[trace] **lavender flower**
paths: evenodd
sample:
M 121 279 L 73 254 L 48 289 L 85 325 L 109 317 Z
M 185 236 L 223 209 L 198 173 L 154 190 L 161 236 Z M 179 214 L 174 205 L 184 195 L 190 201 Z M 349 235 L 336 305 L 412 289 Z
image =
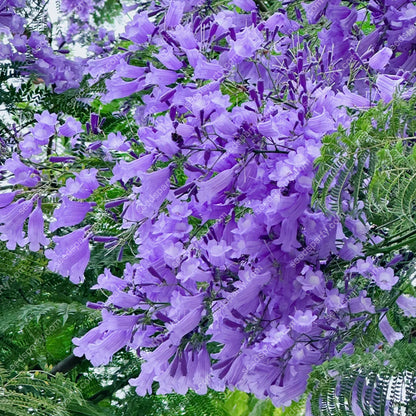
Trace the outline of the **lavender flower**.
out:
M 377 285 L 378 286 L 383 290 L 391 290 L 393 286 L 397 283 L 399 279 L 398 277 L 394 275 L 394 271 L 391 267 L 385 268 L 379 267 L 374 270 L 373 275 L 374 276 L 372 276 Z
M 50 260 L 48 265 L 49 269 L 60 274 L 65 277 L 69 277 L 73 283 L 81 283 L 84 279 L 84 272 L 90 257 L 89 242 L 89 238 L 86 234 L 89 227 L 85 227 L 61 237 L 54 236 L 52 239 L 55 244 L 54 248 L 45 251 L 45 256 Z
M 167 167 L 151 173 L 144 173 L 141 175 L 142 179 L 142 183 L 139 201 L 143 214 L 147 216 L 152 216 L 158 210 L 168 193 L 170 188 L 171 166 Z
M 396 302 L 399 307 L 403 310 L 405 316 L 410 317 L 416 317 L 416 299 L 415 297 L 403 294 L 399 296 Z
M 150 168 L 154 159 L 153 155 L 149 154 L 141 157 L 131 162 L 126 162 L 122 160 L 115 165 L 113 169 L 113 175 L 111 179 L 110 183 L 114 183 L 118 180 L 122 180 L 123 182 L 127 182 L 130 178 L 136 177 L 145 172 Z
M 78 202 L 69 200 L 67 197 L 63 197 L 61 203 L 60 207 L 55 209 L 53 215 L 55 221 L 50 223 L 49 231 L 54 231 L 62 227 L 67 227 L 76 225 L 83 221 L 87 213 L 91 210 L 95 203 L 85 202 Z
M 17 193 L 17 191 L 13 191 L 15 192 L 10 192 L 2 194 L 0 194 L 0 208 L 3 208 L 11 204 L 13 201 Z
M 403 338 L 403 334 L 394 330 L 390 324 L 387 317 L 383 316 L 379 323 L 379 328 L 381 332 L 388 342 L 391 347 L 396 341 L 397 341 Z
M 369 59 L 369 66 L 374 69 L 377 70 L 382 70 L 386 66 L 390 59 L 393 53 L 393 52 L 390 48 L 386 47 L 384 47 L 375 54 Z
M 311 310 L 302 311 L 298 310 L 297 310 L 294 315 L 290 317 L 291 319 L 291 325 L 294 330 L 300 333 L 307 333 L 311 331 L 313 322 L 317 319 L 317 316 L 313 315 Z
M 150 21 L 146 13 L 142 13 L 135 15 L 132 21 L 126 25 L 126 31 L 122 36 L 127 39 L 139 44 L 146 42 L 148 38 L 153 32 L 155 28 L 154 24 L 150 22 Z
M 89 197 L 95 189 L 99 188 L 99 184 L 96 177 L 98 170 L 94 168 L 90 169 L 86 169 L 75 175 L 75 179 L 69 178 L 66 182 L 65 186 L 60 188 L 61 195 L 66 196 L 72 196 L 76 198 L 85 199 Z
M 366 298 L 367 293 L 368 292 L 364 290 L 362 291 L 361 291 L 358 297 L 352 298 L 348 300 L 349 307 L 352 313 L 358 313 L 366 311 L 373 314 L 375 313 L 375 308 L 372 303 L 371 298 L 367 297 Z
M 118 134 L 112 133 L 108 134 L 107 140 L 103 141 L 103 146 L 110 150 L 125 151 L 129 150 L 130 146 L 129 143 L 126 143 L 126 137 L 125 137 L 119 132 L 116 133 Z
M 12 157 L 11 159 L 7 159 L 4 165 L 5 169 L 6 169 L 13 173 L 13 177 L 9 181 L 10 184 L 17 184 L 29 187 L 35 187 L 38 183 L 40 181 L 39 172 L 23 163 L 20 159 L 17 153 L 13 153 Z
M 103 315 L 103 321 L 98 327 L 91 330 L 81 338 L 74 338 L 72 342 L 77 346 L 74 350 L 74 355 L 79 356 L 85 355 L 95 366 L 106 364 L 110 361 L 114 353 L 118 351 L 129 343 L 131 338 L 134 327 L 138 320 L 138 316 L 125 316 L 113 315 L 104 309 L 102 313 Z
M 42 200 L 38 199 L 37 205 L 30 215 L 28 222 L 28 231 L 29 249 L 32 251 L 37 251 L 40 249 L 40 245 L 48 246 L 50 241 L 44 234 L 44 224 L 43 213 L 41 209 L 41 201 Z
M 25 233 L 23 229 L 25 223 L 32 211 L 34 201 L 30 200 L 27 201 L 21 198 L 18 201 L 0 209 L 0 239 L 3 241 L 7 241 L 6 247 L 10 250 L 14 250 L 17 244 L 22 247 L 29 241 L 25 236 Z
M 76 120 L 72 117 L 68 117 L 65 122 L 59 129 L 59 133 L 63 136 L 71 138 L 72 137 L 82 132 L 83 132 L 82 125 L 79 121 Z

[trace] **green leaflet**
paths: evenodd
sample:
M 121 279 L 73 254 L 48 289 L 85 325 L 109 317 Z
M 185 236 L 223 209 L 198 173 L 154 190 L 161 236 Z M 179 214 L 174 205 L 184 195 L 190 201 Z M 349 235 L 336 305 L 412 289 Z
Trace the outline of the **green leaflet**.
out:
M 0 414 L 7 416 L 25 416 L 29 414 L 35 414 L 41 416 L 72 416 L 70 415 L 101 416 L 110 415 L 110 413 L 99 407 L 86 402 L 82 395 L 81 391 L 76 384 L 61 375 L 52 376 L 47 373 L 35 371 L 12 373 L 0 367 Z
M 311 394 L 311 408 L 314 416 L 357 416 L 361 410 L 363 416 L 378 415 L 414 415 L 416 408 L 416 402 L 413 397 L 416 393 L 416 362 L 415 358 L 416 344 L 403 341 L 395 343 L 393 347 L 371 352 L 357 352 L 352 355 L 344 355 L 340 358 L 335 358 L 315 368 L 311 374 L 308 385 L 308 390 Z
M 416 122 L 414 116 L 415 96 L 409 100 L 395 99 L 388 105 L 382 103 L 357 116 L 357 120 L 353 122 L 349 131 L 340 127 L 337 132 L 324 138 L 320 157 L 316 159 L 317 172 L 314 181 L 314 193 L 312 201 L 326 212 L 331 211 L 344 219 L 345 213 L 342 205 L 345 194 L 349 193 L 353 198 L 353 208 L 355 209 L 360 201 L 364 203 L 364 211 L 369 222 L 388 235 L 383 235 L 384 239 L 382 243 L 371 248 L 371 254 L 388 252 L 398 247 L 414 247 L 416 239 L 413 233 L 416 229 L 416 165 L 415 150 L 413 145 L 416 132 Z

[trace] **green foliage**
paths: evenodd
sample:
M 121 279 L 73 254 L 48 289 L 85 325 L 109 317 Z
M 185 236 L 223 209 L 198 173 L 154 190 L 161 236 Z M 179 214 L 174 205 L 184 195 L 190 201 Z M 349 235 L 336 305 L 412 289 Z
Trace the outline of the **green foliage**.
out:
M 416 401 L 414 397 L 416 393 L 416 362 L 415 358 L 416 344 L 402 341 L 395 343 L 393 347 L 386 347 L 370 352 L 365 350 L 330 360 L 315 368 L 310 377 L 307 390 L 311 393 L 311 405 L 313 416 L 355 416 L 414 415 L 416 410 Z
M 40 253 L 35 253 L 19 248 L 12 252 L 6 249 L 3 241 L 0 245 L 0 257 L 2 264 L 0 271 L 0 293 L 2 300 L 0 304 L 0 362 L 8 369 L 20 370 L 38 368 L 46 369 L 68 355 L 73 347 L 71 341 L 73 337 L 96 325 L 100 317 L 99 312 L 85 307 L 87 300 L 100 299 L 101 294 L 89 291 L 86 287 L 76 286 L 57 275 L 47 270 L 47 263 Z
M 96 320 L 99 315 L 96 311 L 86 308 L 86 306 L 77 302 L 67 303 L 44 302 L 41 304 L 31 304 L 25 305 L 18 309 L 13 310 L 8 316 L 0 322 L 0 333 L 6 331 L 12 327 L 16 327 L 16 329 L 21 329 L 34 319 L 38 323 L 43 316 L 53 316 L 60 320 L 63 326 L 67 322 L 69 317 L 84 315 L 88 319 L 92 319 Z
M 260 401 L 253 396 L 237 390 L 228 393 L 227 398 L 225 402 L 225 408 L 229 414 L 237 416 L 271 416 L 280 415 L 279 410 L 275 408 L 272 404 L 270 400 Z
M 94 416 L 101 416 L 110 415 L 105 410 L 86 402 L 76 384 L 70 381 L 61 375 L 53 376 L 47 373 L 38 371 L 20 372 L 12 374 L 0 366 L 0 411 L 3 416 L 26 416 L 32 414 L 43 416 L 73 416 L 77 415 Z
M 94 14 L 93 18 L 94 22 L 97 26 L 101 25 L 104 23 L 113 23 L 116 17 L 120 15 L 122 8 L 122 3 L 118 0 L 106 0 L 103 6 L 98 9 Z
M 380 104 L 359 115 L 357 120 L 353 122 L 349 130 L 340 126 L 337 132 L 324 138 L 320 156 L 316 161 L 318 169 L 314 182 L 314 191 L 313 202 L 325 211 L 330 211 L 339 215 L 342 219 L 345 215 L 343 204 L 345 194 L 349 193 L 353 198 L 353 210 L 357 209 L 360 200 L 364 203 L 364 210 L 369 222 L 377 227 L 384 239 L 383 243 L 372 248 L 373 252 L 390 252 L 396 248 L 415 247 L 416 238 L 414 234 L 416 222 L 416 153 L 413 144 L 416 131 L 416 122 L 414 115 L 416 96 L 409 100 L 396 98 L 388 105 Z
M 367 11 L 365 19 L 362 22 L 358 23 L 358 25 L 365 35 L 367 35 L 373 31 L 375 30 L 375 26 L 371 23 L 370 15 L 371 14 Z
M 119 415 L 134 416 L 139 408 L 142 415 L 151 416 L 212 416 L 210 415 L 226 416 L 230 415 L 223 409 L 223 394 L 211 391 L 204 395 L 199 395 L 194 392 L 189 392 L 185 395 L 174 394 L 162 395 L 154 395 L 143 397 L 139 397 L 132 390 L 122 401 L 126 401 L 127 405 Z
M 311 395 L 312 413 L 316 416 L 334 416 L 407 415 L 416 414 L 415 391 L 416 370 L 414 332 L 412 320 L 404 317 L 395 304 L 397 298 L 402 292 L 414 296 L 414 288 L 411 283 L 414 276 L 414 265 L 413 254 L 415 247 L 416 162 L 414 142 L 416 130 L 414 111 L 416 100 L 415 96 L 408 100 L 395 97 L 390 104 L 381 104 L 357 115 L 357 118 L 348 129 L 340 127 L 337 132 L 324 138 L 320 157 L 316 160 L 317 172 L 314 182 L 313 202 L 326 212 L 337 215 L 343 224 L 347 214 L 357 215 L 365 223 L 370 223 L 373 234 L 382 237 L 381 243 L 364 246 L 365 254 L 382 254 L 381 261 L 385 264 L 399 251 L 405 258 L 394 267 L 400 278 L 399 282 L 390 292 L 380 291 L 374 285 L 356 278 L 354 283 L 357 290 L 365 289 L 377 308 L 388 308 L 389 322 L 404 334 L 405 338 L 391 347 L 374 347 L 380 337 L 377 319 L 372 319 L 365 331 L 361 324 L 351 334 L 356 353 L 333 359 L 314 369 L 308 382 L 308 391 Z M 329 265 L 337 282 L 338 270 L 342 273 L 349 264 L 336 262 Z M 352 204 L 347 207 L 345 203 L 346 197 L 352 197 Z
M 154 394 L 149 396 L 141 397 L 137 396 L 133 389 L 128 389 L 121 398 L 115 398 L 116 402 L 121 406 L 120 411 L 114 416 L 133 416 L 137 415 L 137 409 L 140 409 L 140 415 L 147 416 L 304 416 L 304 410 L 305 400 L 302 400 L 298 403 L 294 403 L 284 411 L 273 406 L 270 400 L 259 400 L 252 395 L 239 391 L 233 391 L 217 392 L 209 389 L 206 395 L 199 395 L 192 391 L 190 391 L 184 395 L 175 394 L 161 395 Z

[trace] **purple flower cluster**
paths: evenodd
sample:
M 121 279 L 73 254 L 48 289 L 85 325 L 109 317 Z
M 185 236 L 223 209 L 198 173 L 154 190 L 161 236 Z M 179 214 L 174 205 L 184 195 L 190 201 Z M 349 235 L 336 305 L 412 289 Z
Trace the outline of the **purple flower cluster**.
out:
M 61 3 L 61 12 L 66 14 L 75 13 L 80 19 L 84 21 L 88 21 L 89 17 L 93 13 L 95 8 L 103 5 L 103 1 L 89 0 L 76 0 L 78 1 L 70 0 L 63 0 Z M 99 4 L 93 4 L 97 2 Z
M 0 60 L 7 60 L 21 62 L 26 64 L 22 68 L 26 74 L 36 74 L 38 77 L 38 82 L 46 83 L 48 85 L 54 85 L 55 92 L 62 92 L 70 88 L 78 88 L 81 79 L 83 70 L 83 62 L 80 58 L 73 61 L 65 57 L 65 50 L 54 51 L 45 35 L 35 31 L 29 32 L 30 36 L 25 30 L 26 20 L 20 15 L 19 9 L 25 7 L 25 0 L 17 1 L 7 1 L 0 3 L 0 31 L 2 35 L 0 38 Z
M 65 235 L 51 237 L 54 245 L 45 251 L 51 269 L 77 283 L 82 282 L 93 241 L 122 249 L 127 240 L 113 236 L 98 236 L 84 223 L 94 208 L 94 193 L 107 181 L 124 196 L 105 202 L 106 213 L 117 221 L 123 236 L 130 232 L 137 247 L 137 263 L 126 265 L 123 276 L 115 276 L 107 268 L 93 288 L 109 292 L 107 302 L 89 306 L 102 310 L 102 324 L 75 340 L 75 355 L 85 355 L 95 365 L 107 364 L 118 350 L 128 347 L 144 360 L 139 377 L 130 381 L 140 395 L 151 391 L 154 380 L 159 383 L 158 393 L 195 391 L 203 395 L 208 387 L 218 390 L 228 387 L 254 393 L 259 398 L 270 397 L 276 406 L 287 405 L 303 393 L 311 368 L 331 357 L 354 350 L 345 337 L 380 316 L 380 330 L 390 344 L 402 337 L 374 306 L 369 290 L 389 291 L 399 282 L 393 267 L 382 267 L 381 259 L 364 256 L 363 243 L 371 244 L 370 228 L 352 211 L 343 225 L 337 217 L 328 217 L 311 205 L 314 165 L 324 136 L 335 132 L 340 125 L 348 129 L 354 116 L 346 108 L 369 108 L 379 100 L 390 101 L 397 87 L 408 83 L 416 60 L 410 30 L 416 18 L 416 6 L 369 2 L 374 32 L 364 36 L 356 24 L 364 19 L 363 12 L 343 6 L 336 0 L 318 0 L 304 5 L 308 21 L 313 24 L 325 17 L 331 24 L 319 32 L 320 46 L 315 49 L 309 39 L 298 30 L 304 26 L 300 12 L 297 21 L 289 19 L 283 8 L 263 22 L 252 0 L 234 0 L 235 7 L 219 8 L 209 15 L 200 15 L 204 1 L 172 1 L 167 7 L 154 5 L 134 16 L 121 37 L 130 45 L 125 52 L 90 60 L 85 68 L 92 84 L 106 73 L 104 102 L 131 97 L 140 91 L 144 104 L 132 109 L 138 132 L 127 137 L 119 132 L 102 133 L 96 113 L 85 126 L 70 116 L 60 125 L 56 115 L 43 112 L 20 144 L 22 160 L 17 153 L 5 163 L 11 185 L 28 189 L 30 200 L 16 192 L 0 195 L 0 237 L 11 248 L 29 243 L 32 251 L 51 244 L 45 235 L 41 201 L 50 195 L 61 198 L 48 230 L 68 228 Z M 54 162 L 76 162 L 82 143 L 87 154 L 103 158 L 112 168 L 86 168 L 81 162 L 70 175 L 55 176 L 58 186 L 51 190 L 42 169 L 52 137 Z M 333 258 L 352 263 L 339 283 L 325 272 Z M 396 302 L 406 316 L 416 316 L 415 298 L 403 295 Z M 133 65 L 135 56 L 150 45 L 156 51 L 146 66 Z M 80 80 L 71 73 L 62 88 Z M 384 16 L 391 24 L 389 31 L 381 30 Z M 353 86 L 349 81 L 351 73 L 359 74 Z M 70 149 L 58 145 L 70 137 Z M 35 65 L 50 62 L 39 56 Z M 38 37 L 32 49 L 44 44 Z M 352 197 L 345 195 L 346 208 Z M 27 238 L 23 227 L 28 219 Z M 73 2 L 64 2 L 69 11 Z

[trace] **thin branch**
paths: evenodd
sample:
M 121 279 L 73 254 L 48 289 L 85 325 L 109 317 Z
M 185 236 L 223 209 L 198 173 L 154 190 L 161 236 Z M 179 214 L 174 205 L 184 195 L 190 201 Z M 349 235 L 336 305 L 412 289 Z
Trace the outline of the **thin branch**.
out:
M 268 10 L 268 9 L 265 4 L 264 4 L 262 0 L 254 0 L 257 5 L 258 6 L 260 11 L 265 12 L 269 11 Z
M 85 357 L 78 357 L 73 354 L 70 354 L 70 355 L 58 363 L 51 369 L 50 373 L 54 375 L 59 372 L 62 373 L 66 373 L 68 372 L 74 368 L 79 364 L 85 360 Z

